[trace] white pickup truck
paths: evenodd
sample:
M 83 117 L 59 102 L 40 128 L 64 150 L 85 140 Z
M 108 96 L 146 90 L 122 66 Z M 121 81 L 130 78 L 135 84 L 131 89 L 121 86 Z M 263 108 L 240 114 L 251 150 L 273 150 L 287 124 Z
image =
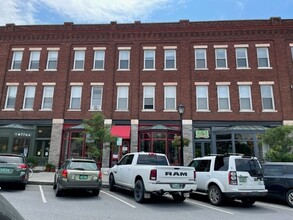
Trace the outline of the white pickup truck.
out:
M 145 199 L 150 198 L 152 193 L 154 194 L 163 195 L 166 193 L 170 193 L 175 201 L 182 202 L 189 196 L 191 192 L 197 190 L 196 177 L 196 170 L 192 167 L 174 166 L 170 166 L 168 159 L 164 154 L 140 152 L 128 153 L 115 165 L 110 169 L 109 178 L 109 190 L 114 191 L 117 187 L 129 189 L 134 191 L 134 197 L 137 202 L 142 203 Z

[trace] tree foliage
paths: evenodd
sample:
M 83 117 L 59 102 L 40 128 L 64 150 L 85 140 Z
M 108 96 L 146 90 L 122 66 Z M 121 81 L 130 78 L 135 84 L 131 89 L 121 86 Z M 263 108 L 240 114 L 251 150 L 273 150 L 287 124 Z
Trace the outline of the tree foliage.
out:
M 175 134 L 174 138 L 172 142 L 172 145 L 179 148 L 181 145 L 181 136 Z M 183 146 L 188 146 L 190 141 L 188 138 L 183 137 Z
M 99 112 L 95 113 L 93 113 L 92 118 L 88 119 L 86 119 L 83 121 L 85 128 L 84 132 L 85 132 L 87 137 L 86 140 L 88 148 L 88 152 L 91 157 L 96 158 L 100 158 L 104 144 L 105 143 L 110 143 L 115 141 L 115 139 L 111 134 L 109 128 L 105 127 L 104 122 L 105 118 L 103 114 Z
M 268 161 L 274 161 L 293 162 L 293 126 L 287 125 L 283 126 L 280 126 L 276 128 L 269 129 L 260 137 L 262 142 L 265 144 L 269 145 L 269 149 L 264 158 Z

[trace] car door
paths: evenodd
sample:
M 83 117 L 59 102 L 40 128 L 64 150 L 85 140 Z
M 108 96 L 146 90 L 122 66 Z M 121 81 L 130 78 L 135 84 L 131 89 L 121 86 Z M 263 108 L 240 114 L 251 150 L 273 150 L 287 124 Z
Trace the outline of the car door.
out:
M 198 159 L 200 160 L 195 160 L 189 165 L 195 167 L 196 171 L 196 175 L 197 189 L 199 191 L 205 191 L 207 190 L 206 186 L 208 181 L 211 177 L 211 170 L 210 172 L 211 160 L 209 159 Z
M 117 171 L 115 175 L 115 182 L 118 184 L 125 186 L 127 185 L 127 183 L 129 176 L 130 168 L 133 158 L 134 155 L 132 154 L 127 154 L 121 159 L 117 165 Z
M 284 187 L 285 181 L 284 183 L 285 173 L 285 169 L 283 165 L 265 165 L 264 167 L 263 165 L 264 171 L 264 180 L 265 186 L 268 191 L 269 196 L 277 198 L 283 197 L 284 195 L 285 185 Z

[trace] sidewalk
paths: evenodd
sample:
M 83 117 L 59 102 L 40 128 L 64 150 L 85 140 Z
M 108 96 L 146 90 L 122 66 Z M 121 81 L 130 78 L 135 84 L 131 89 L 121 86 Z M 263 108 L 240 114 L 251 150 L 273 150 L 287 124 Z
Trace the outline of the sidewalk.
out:
M 34 173 L 33 173 L 32 177 L 29 178 L 28 184 L 35 185 L 53 185 L 55 172 L 46 172 L 41 169 L 33 169 Z M 102 175 L 103 173 L 102 180 L 102 187 L 108 187 L 108 172 L 109 168 L 102 168 Z

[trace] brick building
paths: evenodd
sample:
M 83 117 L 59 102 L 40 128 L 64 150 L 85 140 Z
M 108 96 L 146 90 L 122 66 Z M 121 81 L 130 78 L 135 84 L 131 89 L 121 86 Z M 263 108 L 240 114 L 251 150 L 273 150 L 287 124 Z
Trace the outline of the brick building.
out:
M 81 144 L 76 141 L 82 134 L 83 127 L 82 120 L 91 117 L 93 112 L 101 112 L 106 116 L 105 125 L 109 127 L 113 135 L 120 137 L 118 145 L 103 149 L 103 167 L 108 167 L 124 153 L 130 151 L 153 151 L 166 153 L 173 164 L 178 164 L 180 160 L 179 150 L 171 145 L 174 135 L 180 135 L 182 124 L 183 135 L 191 140 L 189 146 L 184 148 L 184 160 L 186 165 L 193 157 L 213 153 L 239 152 L 263 158 L 266 148 L 259 143 L 258 136 L 268 128 L 286 124 L 293 124 L 293 19 L 272 18 L 267 20 L 214 21 L 204 22 L 191 22 L 187 20 L 171 23 L 146 23 L 118 24 L 114 22 L 107 24 L 81 25 L 70 23 L 59 25 L 33 25 L 21 26 L 10 24 L 0 27 L 0 152 L 15 152 L 37 157 L 41 165 L 48 162 L 57 164 L 70 156 L 86 156 L 86 140 Z M 177 109 L 178 104 L 184 104 L 185 110 L 181 119 Z

